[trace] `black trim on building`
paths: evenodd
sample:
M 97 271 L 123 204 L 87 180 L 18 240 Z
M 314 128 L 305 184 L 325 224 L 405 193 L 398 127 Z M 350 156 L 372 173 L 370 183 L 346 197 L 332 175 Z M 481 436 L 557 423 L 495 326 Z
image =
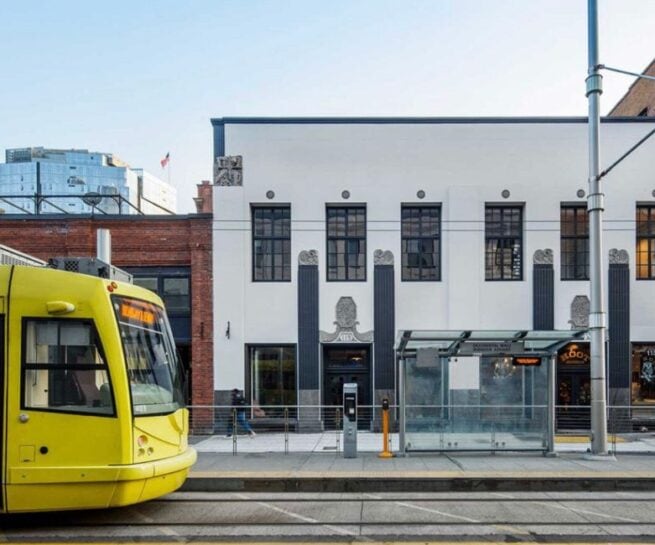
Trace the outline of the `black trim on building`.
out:
M 298 358 L 297 362 L 298 378 L 298 390 L 319 390 L 319 289 L 318 266 L 314 265 L 299 265 L 298 270 Z
M 630 273 L 628 264 L 609 264 L 608 289 L 608 385 L 610 390 L 618 388 L 626 390 L 627 400 L 618 400 L 621 405 L 629 401 L 630 376 L 631 370 L 630 317 Z M 609 404 L 616 404 L 610 397 Z
M 224 156 L 225 154 L 225 127 L 223 123 L 214 123 L 212 119 L 213 130 L 214 134 L 214 158 Z
M 554 330 L 554 268 L 552 264 L 535 264 L 533 267 L 533 330 Z
M 389 390 L 394 388 L 395 382 L 395 355 L 394 351 L 395 329 L 395 298 L 394 265 L 374 265 L 374 342 L 375 390 Z

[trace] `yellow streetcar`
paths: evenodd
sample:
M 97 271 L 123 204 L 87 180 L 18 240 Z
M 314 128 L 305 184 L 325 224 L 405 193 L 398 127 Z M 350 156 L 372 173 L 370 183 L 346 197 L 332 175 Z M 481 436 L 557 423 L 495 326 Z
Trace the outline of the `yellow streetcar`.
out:
M 0 513 L 114 507 L 145 501 L 176 490 L 183 483 L 197 455 L 188 444 L 188 411 L 184 407 L 183 376 L 163 304 L 156 294 L 128 283 L 49 268 L 5 265 L 0 266 L 0 321 L 2 345 L 0 352 Z

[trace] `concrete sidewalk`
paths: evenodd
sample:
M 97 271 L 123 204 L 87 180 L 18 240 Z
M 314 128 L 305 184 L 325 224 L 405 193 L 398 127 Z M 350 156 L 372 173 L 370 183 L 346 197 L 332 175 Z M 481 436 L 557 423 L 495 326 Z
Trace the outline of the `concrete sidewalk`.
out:
M 583 453 L 566 453 L 550 459 L 538 453 L 466 454 L 418 454 L 381 460 L 375 453 L 360 453 L 356 459 L 344 459 L 340 453 L 308 452 L 273 453 L 269 452 L 249 452 L 236 455 L 200 450 L 198 460 L 183 488 L 189 491 L 309 492 L 383 492 L 494 491 L 556 491 L 655 490 L 655 454 L 617 454 L 616 458 L 589 460 Z

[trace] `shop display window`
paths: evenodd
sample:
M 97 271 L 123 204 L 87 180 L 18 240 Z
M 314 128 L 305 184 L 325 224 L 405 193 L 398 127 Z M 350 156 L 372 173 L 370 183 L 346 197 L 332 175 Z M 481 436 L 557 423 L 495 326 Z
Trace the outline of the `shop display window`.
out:
M 655 344 L 643 344 L 640 343 L 632 345 L 631 381 L 631 395 L 633 405 L 644 404 L 655 405 Z
M 296 404 L 297 397 L 296 382 L 296 346 L 251 346 L 249 350 L 250 361 L 251 403 L 253 407 L 253 417 L 276 416 L 282 416 L 282 409 L 278 410 L 274 406 L 292 406 Z

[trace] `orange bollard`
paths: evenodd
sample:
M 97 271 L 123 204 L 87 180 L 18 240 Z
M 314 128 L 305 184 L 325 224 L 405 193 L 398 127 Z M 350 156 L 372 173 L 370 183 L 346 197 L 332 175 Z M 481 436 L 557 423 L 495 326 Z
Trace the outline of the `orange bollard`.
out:
M 389 414 L 388 416 L 389 408 L 389 404 L 388 399 L 383 399 L 382 406 L 382 416 L 383 438 L 383 451 L 379 453 L 378 457 L 383 458 L 390 458 L 394 457 L 393 453 L 389 449 Z

